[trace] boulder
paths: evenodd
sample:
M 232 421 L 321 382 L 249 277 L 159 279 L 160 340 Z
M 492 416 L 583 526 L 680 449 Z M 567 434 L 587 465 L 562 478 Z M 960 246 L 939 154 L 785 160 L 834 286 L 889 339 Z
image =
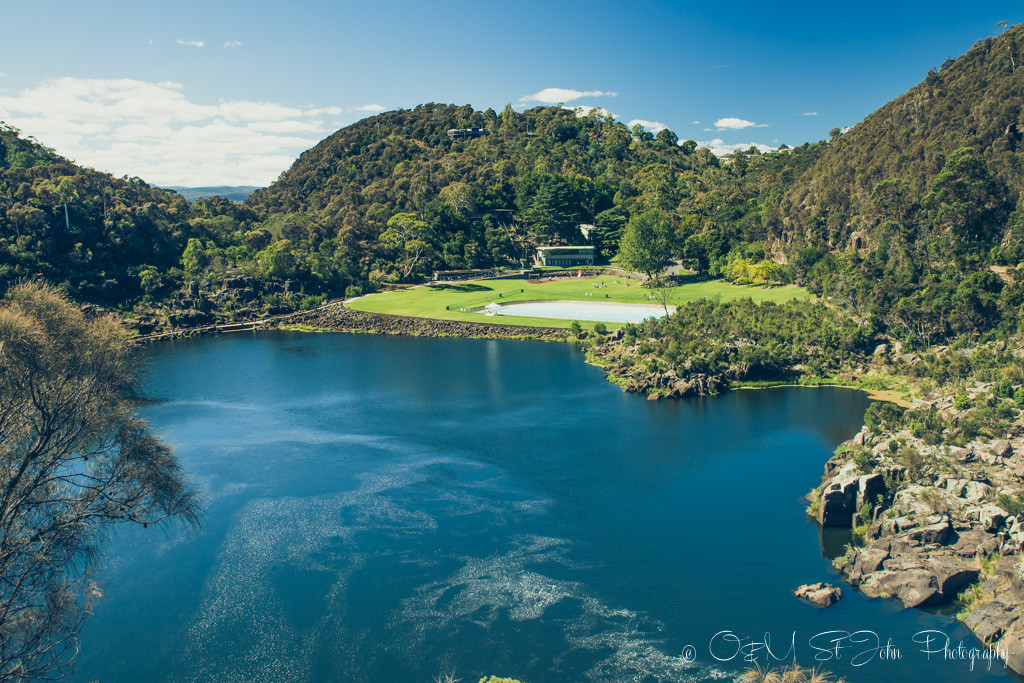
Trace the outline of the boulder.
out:
M 918 526 L 898 532 L 892 537 L 890 543 L 893 556 L 908 553 L 922 546 L 937 544 L 944 544 L 953 532 L 948 518 L 943 518 L 942 520 L 922 526 Z
M 991 505 L 984 505 L 980 511 L 980 522 L 985 531 L 992 533 L 1002 527 L 1008 516 L 1007 512 L 997 506 Z
M 861 585 L 860 590 L 868 597 L 898 597 L 903 603 L 905 607 L 919 607 L 940 603 L 943 599 L 936 579 L 931 573 L 924 569 L 911 569 L 903 571 L 894 571 L 884 570 L 871 574 Z
M 974 481 L 969 481 L 964 487 L 960 496 L 968 501 L 977 503 L 985 500 L 992 494 L 993 488 L 989 485 L 982 482 Z
M 228 277 L 223 280 L 223 287 L 226 289 L 241 289 L 254 286 L 255 281 L 253 277 L 240 276 L 242 277 Z
M 841 597 L 842 593 L 840 589 L 830 584 L 819 582 L 820 583 L 800 585 L 793 593 L 798 597 L 806 599 L 813 604 L 820 607 L 828 607 L 838 602 Z
M 877 356 L 885 355 L 889 353 L 889 346 L 886 344 L 879 344 L 874 350 L 872 355 Z
M 696 392 L 695 388 L 691 382 L 680 380 L 674 385 L 674 391 L 678 396 L 682 397 L 694 395 Z
M 1005 440 L 996 440 L 991 443 L 990 448 L 991 452 L 996 456 L 1000 458 L 1007 458 L 1013 456 L 1013 449 L 1009 442 Z
M 1007 667 L 1018 674 L 1024 675 L 1024 626 L 1019 619 L 1009 625 L 1006 633 L 999 643 L 1000 649 L 1003 653 Z
M 993 601 L 979 606 L 967 614 L 962 622 L 985 644 L 991 643 L 1001 638 L 1017 617 L 1013 608 L 1000 601 Z
M 889 559 L 889 551 L 877 548 L 866 548 L 857 553 L 857 558 L 855 564 L 855 570 L 862 575 L 870 574 L 882 569 L 884 561 Z
M 970 449 L 959 447 L 952 447 L 949 449 L 951 455 L 960 463 L 966 463 L 973 462 L 976 458 L 975 453 Z
M 883 537 L 892 537 L 904 530 L 915 527 L 916 523 L 908 517 L 904 517 L 888 518 L 881 520 L 881 533 Z
M 935 543 L 940 544 L 945 543 L 952 533 L 952 529 L 948 518 L 944 518 L 934 523 L 909 530 L 904 533 L 907 537 L 916 541 L 923 545 Z
M 980 529 L 958 533 L 956 538 L 949 546 L 949 551 L 959 557 L 968 558 L 987 557 L 998 548 L 998 542 L 996 537 Z
M 936 579 L 940 591 L 945 599 L 949 600 L 955 598 L 966 586 L 978 580 L 980 570 L 971 562 L 945 555 L 937 555 L 925 559 L 925 568 L 929 570 Z

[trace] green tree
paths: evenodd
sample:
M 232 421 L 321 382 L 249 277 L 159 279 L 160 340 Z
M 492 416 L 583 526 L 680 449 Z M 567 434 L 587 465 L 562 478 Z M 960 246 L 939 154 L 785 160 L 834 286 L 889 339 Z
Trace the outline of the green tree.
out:
M 283 239 L 272 244 L 257 254 L 256 258 L 262 271 L 269 277 L 275 279 L 288 279 L 294 276 L 298 262 L 291 240 Z
M 525 213 L 526 219 L 532 228 L 548 239 L 559 238 L 571 241 L 577 240 L 579 234 L 577 229 L 582 217 L 579 203 L 574 195 L 570 183 L 562 175 L 546 175 L 542 180 Z
M 0 493 L 0 681 L 50 680 L 66 673 L 78 648 L 78 632 L 99 592 L 94 582 L 102 556 L 99 549 L 118 524 L 129 522 L 145 526 L 170 518 L 194 527 L 201 513 L 194 493 L 187 487 L 179 464 L 169 447 L 157 439 L 135 412 L 131 397 L 137 378 L 136 360 L 118 323 L 111 318 L 86 319 L 76 306 L 45 284 L 25 283 L 12 288 L 0 304 L 0 467 L 3 471 Z
M 656 278 L 664 269 L 669 264 L 672 250 L 671 237 L 671 226 L 667 215 L 656 209 L 650 209 L 641 213 L 635 214 L 628 221 L 621 240 L 618 258 L 621 265 L 630 270 L 641 272 L 647 275 L 649 284 L 653 284 Z
M 925 207 L 931 210 L 938 224 L 948 230 L 955 255 L 962 258 L 970 252 L 988 248 L 1000 232 L 1004 220 L 1010 209 L 1006 187 L 992 176 L 984 159 L 976 154 L 973 148 L 965 147 L 954 151 L 932 183 L 930 192 L 925 196 L 922 202 Z
M 418 219 L 416 215 L 411 213 L 399 213 L 389 219 L 386 230 L 380 236 L 380 243 L 395 254 L 396 262 L 400 270 L 403 282 L 424 265 L 428 264 L 434 252 L 432 244 L 434 235 L 428 224 Z
M 189 238 L 185 249 L 181 258 L 181 264 L 183 269 L 188 276 L 196 277 L 202 274 L 209 265 L 211 260 L 209 255 L 201 240 L 197 238 Z
M 142 266 L 142 268 L 139 273 L 140 286 L 145 293 L 151 294 L 158 290 L 161 284 L 160 274 L 158 270 L 152 266 Z
M 678 136 L 672 131 L 666 128 L 658 132 L 656 136 L 656 140 L 663 145 L 670 147 L 674 146 L 678 144 Z
M 628 218 L 622 208 L 616 206 L 601 212 L 594 217 L 595 233 L 592 240 L 596 248 L 607 257 L 614 255 L 618 251 L 619 246 Z

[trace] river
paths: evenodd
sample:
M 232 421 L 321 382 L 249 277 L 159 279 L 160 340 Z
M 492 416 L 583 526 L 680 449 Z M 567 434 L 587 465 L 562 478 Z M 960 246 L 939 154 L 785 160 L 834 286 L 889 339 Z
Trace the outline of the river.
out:
M 837 580 L 801 496 L 817 484 L 829 452 L 859 429 L 868 398 L 851 390 L 790 388 L 731 392 L 719 397 L 654 402 L 620 391 L 568 344 L 276 332 L 179 341 L 149 347 L 144 415 L 175 448 L 207 505 L 201 533 L 171 529 L 123 530 L 109 546 L 100 602 L 84 631 L 76 679 L 86 681 L 428 681 L 448 672 L 469 683 L 491 673 L 534 683 L 553 681 L 729 681 L 746 668 L 744 653 L 814 664 L 816 658 L 852 682 L 1009 680 L 1000 665 L 970 664 L 923 652 L 922 631 L 974 647 L 970 633 L 946 616 L 866 598 L 845 586 L 842 602 L 822 610 L 792 597 L 797 584 Z

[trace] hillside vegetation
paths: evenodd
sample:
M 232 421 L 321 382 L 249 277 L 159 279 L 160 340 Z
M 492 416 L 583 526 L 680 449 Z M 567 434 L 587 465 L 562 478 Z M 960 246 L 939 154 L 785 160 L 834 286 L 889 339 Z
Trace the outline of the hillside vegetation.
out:
M 708 151 L 663 129 L 656 137 L 639 127 L 631 129 L 594 109 L 588 115 L 558 107 L 540 107 L 519 114 L 507 106 L 501 114 L 450 105 L 428 104 L 411 109 L 385 113 L 344 128 L 303 154 L 272 186 L 254 193 L 247 204 L 269 219 L 271 232 L 307 249 L 333 240 L 345 258 L 369 256 L 373 266 L 360 274 L 370 281 L 411 281 L 435 269 L 475 268 L 517 263 L 538 244 L 583 243 L 579 223 L 596 225 L 593 242 L 605 256 L 613 256 L 631 216 L 655 210 L 671 238 L 673 255 L 721 272 L 730 249 L 737 243 L 749 244 L 754 257 L 764 258 L 763 240 L 767 233 L 760 206 L 778 204 L 787 185 L 817 158 L 821 145 L 804 146 L 791 154 L 741 155 L 727 167 Z M 472 138 L 448 138 L 448 129 L 483 128 L 488 134 Z
M 976 336 L 999 328 L 1005 334 L 1018 329 L 1022 291 L 1016 267 L 1024 258 L 1024 212 L 1020 204 L 1022 182 L 1024 70 L 1019 67 L 1024 28 L 1016 25 L 997 37 L 980 40 L 968 53 L 929 72 L 923 82 L 875 112 L 844 134 L 834 131 L 832 141 L 812 167 L 795 180 L 780 204 L 781 221 L 769 223 L 772 251 L 793 265 L 796 279 L 804 280 L 816 291 L 844 303 L 878 328 L 911 344 L 925 346 L 965 335 Z

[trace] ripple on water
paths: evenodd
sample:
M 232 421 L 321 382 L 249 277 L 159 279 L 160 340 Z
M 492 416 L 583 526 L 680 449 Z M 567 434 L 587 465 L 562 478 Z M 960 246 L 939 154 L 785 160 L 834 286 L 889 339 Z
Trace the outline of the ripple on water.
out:
M 345 668 L 345 675 L 370 675 L 375 663 L 390 652 L 412 661 L 437 642 L 471 627 L 489 629 L 499 620 L 537 624 L 556 605 L 568 606 L 572 617 L 558 618 L 542 628 L 555 628 L 562 659 L 567 660 L 580 650 L 600 656 L 584 675 L 594 681 L 641 681 L 649 678 L 680 681 L 721 680 L 725 674 L 664 651 L 659 624 L 628 610 L 611 607 L 589 594 L 584 584 L 547 575 L 542 567 L 573 568 L 566 539 L 534 535 L 512 536 L 508 549 L 481 557 L 452 557 L 445 545 L 432 542 L 439 532 L 439 521 L 422 499 L 427 490 L 446 520 L 460 515 L 487 514 L 495 526 L 511 527 L 545 510 L 551 501 L 520 493 L 521 501 L 509 503 L 509 482 L 489 466 L 440 454 L 418 455 L 362 474 L 354 490 L 313 497 L 262 498 L 250 500 L 236 513 L 187 631 L 180 680 L 267 681 L 310 679 L 325 660 Z M 413 585 L 390 616 L 388 630 L 400 638 L 375 639 L 355 624 L 353 579 L 363 581 L 367 565 L 380 558 L 415 566 L 428 581 Z M 447 486 L 437 485 L 438 471 L 449 472 Z M 380 544 L 382 534 L 397 542 Z

